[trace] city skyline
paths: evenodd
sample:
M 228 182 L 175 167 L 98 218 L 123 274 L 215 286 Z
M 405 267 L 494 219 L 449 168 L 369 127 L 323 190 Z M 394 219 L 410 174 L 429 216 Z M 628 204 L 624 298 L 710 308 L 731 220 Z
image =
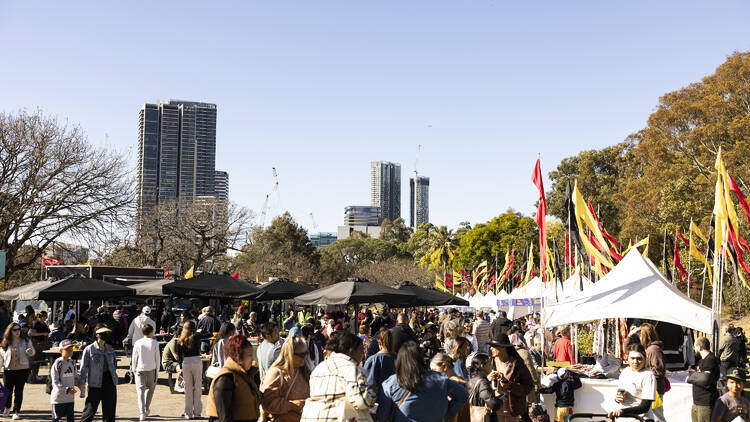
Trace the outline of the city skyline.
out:
M 229 2 L 211 7 L 174 8 L 170 3 L 149 3 L 140 8 L 83 1 L 71 4 L 7 2 L 0 5 L 0 38 L 14 41 L 5 45 L 4 60 L 11 65 L 0 67 L 0 111 L 9 112 L 40 107 L 72 125 L 80 124 L 94 144 L 129 152 L 133 169 L 138 165 L 137 128 L 132 120 L 145 99 L 184 98 L 216 103 L 222 111 L 217 127 L 216 167 L 230 172 L 230 199 L 258 213 L 273 183 L 271 167 L 279 171 L 279 201 L 266 220 L 287 210 L 309 231 L 335 231 L 345 205 L 369 203 L 367 163 L 380 160 L 402 163 L 402 171 L 410 176 L 420 143 L 419 173 L 431 175 L 430 221 L 455 228 L 459 222 L 483 223 L 510 207 L 531 216 L 538 193 L 529 179 L 538 152 L 548 188 L 548 174 L 566 157 L 619 142 L 642 128 L 662 96 L 710 75 L 731 52 L 750 50 L 750 28 L 744 23 L 750 4 L 733 0 L 719 7 L 677 2 L 606 4 L 590 1 L 544 5 L 486 2 L 415 1 L 368 4 L 249 3 Z M 178 33 L 182 39 L 168 48 L 147 48 L 155 33 Z M 455 206 L 462 198 L 483 197 L 482 206 L 467 209 Z M 308 214 L 314 213 L 320 229 L 314 230 Z M 402 188 L 401 203 L 407 205 L 409 190 Z M 690 28 L 712 27 L 711 35 Z M 189 57 L 201 57 L 186 66 Z

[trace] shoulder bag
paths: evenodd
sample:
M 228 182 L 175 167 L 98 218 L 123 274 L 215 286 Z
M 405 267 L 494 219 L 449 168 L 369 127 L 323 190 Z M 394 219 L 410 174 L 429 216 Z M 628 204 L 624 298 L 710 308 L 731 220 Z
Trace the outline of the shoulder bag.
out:
M 481 381 L 477 380 L 470 393 L 469 401 L 470 405 L 469 407 L 470 417 L 470 422 L 489 422 L 490 418 L 491 410 L 485 406 L 477 406 L 472 404 L 473 400 L 476 396 L 480 382 Z

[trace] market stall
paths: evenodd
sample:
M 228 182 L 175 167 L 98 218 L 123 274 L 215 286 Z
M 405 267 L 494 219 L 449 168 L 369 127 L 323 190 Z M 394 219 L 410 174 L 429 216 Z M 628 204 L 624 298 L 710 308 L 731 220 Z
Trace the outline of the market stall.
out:
M 598 379 L 584 378 L 580 389 L 575 390 L 575 400 L 574 413 L 605 413 L 609 410 L 614 410 L 614 398 L 618 388 L 618 379 Z M 692 385 L 685 383 L 687 372 L 671 372 L 667 374 L 671 384 L 671 390 L 665 394 L 663 398 L 665 418 L 670 421 L 691 421 Z M 542 400 L 549 414 L 554 416 L 554 408 L 555 398 L 554 394 L 542 395 Z
M 692 300 L 669 282 L 648 259 L 643 258 L 637 250 L 633 249 L 604 277 L 581 292 L 559 302 L 546 305 L 542 313 L 543 324 L 548 327 L 561 326 L 592 321 L 622 321 L 623 318 L 634 318 L 669 323 L 710 334 L 715 321 L 711 309 Z M 605 413 L 613 408 L 613 398 L 617 389 L 617 379 L 601 379 L 582 378 L 583 387 L 576 391 L 576 401 L 573 411 L 580 413 Z M 692 402 L 692 386 L 684 382 L 687 374 L 683 372 L 667 372 L 672 388 L 663 398 L 666 419 L 671 420 L 690 420 L 690 406 Z M 554 396 L 544 396 L 545 406 L 553 406 Z

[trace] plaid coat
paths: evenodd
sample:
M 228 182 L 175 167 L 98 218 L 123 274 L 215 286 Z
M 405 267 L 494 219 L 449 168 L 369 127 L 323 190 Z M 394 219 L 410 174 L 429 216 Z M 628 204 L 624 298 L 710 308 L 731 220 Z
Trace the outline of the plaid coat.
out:
M 329 358 L 320 363 L 314 370 L 310 377 L 310 396 L 306 401 L 301 418 L 301 422 L 338 422 L 338 406 L 341 401 L 347 400 L 356 411 L 366 411 L 375 404 L 376 398 L 368 389 L 364 374 L 360 366 L 346 354 L 332 353 Z

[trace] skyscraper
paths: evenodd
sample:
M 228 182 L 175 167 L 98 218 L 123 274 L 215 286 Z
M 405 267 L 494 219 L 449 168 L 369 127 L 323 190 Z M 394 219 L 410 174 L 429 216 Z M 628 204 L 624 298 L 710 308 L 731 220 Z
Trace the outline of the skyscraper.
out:
M 229 179 L 227 171 L 218 171 L 218 169 L 215 173 L 215 195 L 221 200 L 228 200 L 229 190 Z
M 216 117 L 216 104 L 176 100 L 160 101 L 156 104 L 144 104 L 139 113 L 139 159 L 138 208 L 139 212 L 161 202 L 172 200 L 189 203 L 199 196 L 215 195 Z
M 381 220 L 386 218 L 392 221 L 400 217 L 401 205 L 401 165 L 397 163 L 381 161 L 377 162 L 371 162 L 371 205 L 380 208 L 381 214 Z
M 416 195 L 415 192 L 415 187 L 414 178 L 410 178 L 410 226 L 416 229 L 421 224 L 429 221 L 429 177 L 418 177 L 416 185 Z M 416 200 L 416 207 L 415 204 L 415 198 Z M 415 215 L 415 209 L 416 211 L 416 218 Z

